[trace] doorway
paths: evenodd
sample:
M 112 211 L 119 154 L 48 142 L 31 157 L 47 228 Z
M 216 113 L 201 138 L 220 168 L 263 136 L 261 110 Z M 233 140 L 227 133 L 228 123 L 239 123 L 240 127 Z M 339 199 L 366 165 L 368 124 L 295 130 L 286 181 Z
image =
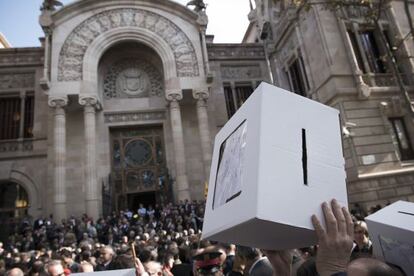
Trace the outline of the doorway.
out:
M 156 193 L 154 192 L 145 192 L 147 193 L 142 193 L 128 194 L 127 198 L 128 204 L 128 209 L 134 212 L 135 212 L 139 209 L 139 204 L 143 204 L 146 209 L 149 205 L 153 205 L 151 206 L 154 207 L 156 203 Z

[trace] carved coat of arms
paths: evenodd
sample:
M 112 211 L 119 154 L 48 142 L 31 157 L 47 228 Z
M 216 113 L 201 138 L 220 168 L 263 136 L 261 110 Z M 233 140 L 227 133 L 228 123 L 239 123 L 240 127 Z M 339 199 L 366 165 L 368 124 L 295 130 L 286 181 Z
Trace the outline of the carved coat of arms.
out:
M 119 74 L 117 78 L 116 85 L 118 92 L 133 96 L 137 96 L 142 94 L 146 94 L 148 92 L 149 84 L 150 84 L 149 79 L 146 73 L 138 68 L 128 68 L 123 71 Z

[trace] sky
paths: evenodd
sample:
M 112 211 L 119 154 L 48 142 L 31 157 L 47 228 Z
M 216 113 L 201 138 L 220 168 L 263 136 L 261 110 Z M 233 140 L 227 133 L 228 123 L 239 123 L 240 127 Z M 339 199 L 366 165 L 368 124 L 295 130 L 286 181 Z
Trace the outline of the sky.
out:
M 0 0 L 0 31 L 6 38 L 13 47 L 31 47 L 40 46 L 39 37 L 43 37 L 43 33 L 38 23 L 39 9 L 43 0 Z M 237 43 L 241 42 L 248 25 L 247 15 L 249 11 L 249 0 L 204 0 L 207 5 L 207 14 L 209 17 L 209 23 L 207 33 L 215 36 L 214 42 L 219 43 Z M 59 0 L 64 4 L 69 4 L 77 0 Z M 174 0 L 184 5 L 190 0 Z

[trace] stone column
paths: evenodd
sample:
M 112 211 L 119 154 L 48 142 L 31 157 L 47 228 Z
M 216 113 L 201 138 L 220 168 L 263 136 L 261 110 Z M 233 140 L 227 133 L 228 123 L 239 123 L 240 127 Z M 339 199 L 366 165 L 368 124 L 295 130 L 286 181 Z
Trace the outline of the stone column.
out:
M 174 92 L 172 93 L 168 93 L 166 97 L 169 102 L 170 115 L 171 121 L 172 134 L 174 150 L 174 155 L 176 174 L 176 182 L 174 188 L 173 186 L 175 199 L 176 201 L 181 200 L 190 199 L 190 194 L 189 185 L 186 172 L 186 164 L 185 155 L 184 140 L 182 123 L 180 107 L 179 102 L 182 98 L 181 92 Z
M 207 100 L 209 96 L 208 89 L 200 91 L 194 91 L 193 96 L 197 101 L 197 113 L 201 143 L 202 154 L 203 158 L 204 168 L 206 179 L 207 180 L 209 179 L 210 169 L 212 156 L 211 147 L 211 143 L 209 127 L 207 107 Z
M 87 97 L 82 97 L 78 100 L 80 105 L 84 106 L 84 121 L 85 143 L 85 198 L 86 214 L 91 217 L 95 220 L 99 217 L 100 209 L 100 198 L 99 194 L 102 190 L 98 188 L 96 161 L 96 127 L 95 108 L 98 102 L 97 98 L 89 96 Z
M 53 195 L 54 221 L 59 222 L 67 217 L 66 194 L 66 117 L 64 108 L 67 104 L 67 98 L 63 97 L 57 98 L 50 97 L 48 102 L 50 107 L 55 108 L 54 119 L 54 197 Z

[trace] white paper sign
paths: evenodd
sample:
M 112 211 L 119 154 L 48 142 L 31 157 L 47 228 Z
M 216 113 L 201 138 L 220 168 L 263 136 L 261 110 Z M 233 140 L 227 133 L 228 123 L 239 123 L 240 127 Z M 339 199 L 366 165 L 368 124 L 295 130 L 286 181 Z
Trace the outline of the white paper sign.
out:
M 241 194 L 243 165 L 246 144 L 247 122 L 245 121 L 221 144 L 220 153 L 214 196 L 213 208 L 219 207 Z

